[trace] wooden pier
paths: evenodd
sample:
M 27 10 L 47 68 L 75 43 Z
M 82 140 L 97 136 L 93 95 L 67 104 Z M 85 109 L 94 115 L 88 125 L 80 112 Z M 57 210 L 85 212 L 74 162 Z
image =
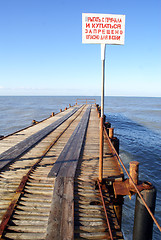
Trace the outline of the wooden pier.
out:
M 118 199 L 115 198 L 112 186 L 114 182 L 123 180 L 123 172 L 116 156 L 116 153 L 111 146 L 109 138 L 104 134 L 103 178 L 101 185 L 102 190 L 100 195 L 98 179 L 99 169 L 99 131 L 100 121 L 98 112 L 95 104 L 84 104 L 71 107 L 43 121 L 23 130 L 17 132 L 0 140 L 0 235 L 1 239 L 23 239 L 27 240 L 40 239 L 53 240 L 106 239 L 124 239 L 120 227 L 120 207 Z

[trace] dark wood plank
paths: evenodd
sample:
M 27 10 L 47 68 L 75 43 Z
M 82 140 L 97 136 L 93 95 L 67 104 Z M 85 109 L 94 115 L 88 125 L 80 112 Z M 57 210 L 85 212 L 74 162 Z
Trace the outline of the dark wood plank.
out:
M 46 240 L 59 240 L 57 239 L 73 240 L 74 238 L 74 179 L 72 178 L 57 177 L 55 183 L 52 202 L 50 212 L 48 223 L 47 231 Z
M 53 123 L 41 130 L 27 138 L 9 149 L 1 154 L 0 155 L 0 170 L 1 170 L 8 164 L 13 161 L 17 158 L 21 156 L 32 147 L 42 140 L 44 138 L 58 127 L 75 113 L 78 109 L 82 107 L 82 105 L 78 107 L 75 107 L 72 111 L 68 113 L 64 116 L 57 120 Z
M 62 152 L 57 160 L 57 164 L 55 164 L 52 170 L 49 175 L 50 177 L 56 176 L 55 184 L 53 193 L 53 197 L 51 207 L 48 223 L 47 231 L 46 240 L 56 240 L 60 239 L 69 240 L 74 240 L 74 178 L 77 165 L 80 155 L 84 139 L 88 124 L 90 113 L 91 107 L 88 107 L 81 120 L 77 126 Z
M 61 234 L 61 238 L 59 239 L 63 239 L 70 240 L 74 239 L 74 178 L 66 177 L 64 179 L 64 195 L 62 205 L 62 220 Z
M 54 189 L 53 194 L 52 202 L 50 212 L 48 223 L 47 231 L 46 240 L 57 239 L 61 239 L 60 237 L 60 233 L 62 218 L 62 204 L 64 189 L 64 179 L 62 178 L 57 178 L 55 181 Z
M 63 163 L 59 173 L 60 176 L 72 177 L 74 178 L 76 170 L 80 156 L 82 149 L 83 144 L 87 128 L 90 114 L 91 107 L 89 107 L 86 111 L 81 120 L 77 129 L 77 131 L 73 139 L 70 151 L 70 156 L 67 157 L 67 161 Z
M 59 176 L 68 177 L 74 177 L 76 168 L 78 163 L 84 140 L 85 135 L 87 128 L 90 114 L 91 106 L 89 106 L 83 116 L 67 143 L 64 148 L 50 172 L 48 176 L 49 177 L 55 177 L 59 175 Z

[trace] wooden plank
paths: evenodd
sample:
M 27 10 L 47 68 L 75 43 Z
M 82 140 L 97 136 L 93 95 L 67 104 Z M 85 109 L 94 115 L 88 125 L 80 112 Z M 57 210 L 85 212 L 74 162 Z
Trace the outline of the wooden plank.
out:
M 54 191 L 53 192 L 53 197 L 50 212 L 48 223 L 47 231 L 46 240 L 56 239 L 60 239 L 60 225 L 62 218 L 62 203 L 64 188 L 64 183 L 63 178 L 57 178 L 55 181 Z
M 0 170 L 6 166 L 8 164 L 17 158 L 21 156 L 32 147 L 42 140 L 45 137 L 57 128 L 64 122 L 74 114 L 77 110 L 83 106 L 80 106 L 75 108 L 70 112 L 68 113 L 64 116 L 57 120 L 53 123 L 41 130 L 32 135 L 19 143 L 12 147 L 6 151 L 0 154 Z
M 72 240 L 74 235 L 74 179 L 72 178 L 57 177 L 55 183 L 55 185 L 53 193 L 53 197 L 50 212 L 48 223 L 47 231 L 46 240 L 56 240 L 61 239 Z
M 77 135 L 75 135 L 75 137 L 74 141 L 76 144 L 76 145 L 73 149 L 73 156 L 71 156 L 71 160 L 69 163 L 68 161 L 69 168 L 68 166 L 68 171 L 66 172 L 66 176 L 71 177 L 69 176 L 73 177 L 75 176 L 75 172 L 77 167 L 78 162 L 81 152 L 85 136 L 87 128 L 90 115 L 90 113 L 91 107 L 89 107 L 81 120 L 80 125 L 80 127 L 78 131 Z M 74 160 L 73 162 L 72 160 L 73 158 Z
M 49 218 L 47 230 L 46 240 L 55 240 L 59 239 L 74 240 L 74 178 L 77 165 L 80 155 L 85 135 L 88 124 L 90 113 L 91 107 L 88 107 L 82 118 L 73 133 L 69 140 L 65 146 L 62 152 L 57 160 L 57 165 L 56 163 L 48 176 L 52 177 L 57 176 L 55 183 L 52 202 Z
M 55 177 L 59 175 L 59 176 L 70 177 L 74 177 L 77 165 L 80 155 L 84 139 L 86 131 L 88 124 L 90 114 L 91 106 L 89 106 L 83 116 L 79 123 L 75 129 L 72 135 L 65 146 L 63 150 L 59 156 L 56 162 L 50 172 L 48 176 L 49 177 Z
M 70 240 L 74 239 L 74 178 L 66 177 L 68 178 L 64 178 L 64 195 L 62 207 L 62 213 L 63 213 L 62 217 L 63 221 L 62 220 L 61 234 L 61 238 L 59 239 L 63 239 Z

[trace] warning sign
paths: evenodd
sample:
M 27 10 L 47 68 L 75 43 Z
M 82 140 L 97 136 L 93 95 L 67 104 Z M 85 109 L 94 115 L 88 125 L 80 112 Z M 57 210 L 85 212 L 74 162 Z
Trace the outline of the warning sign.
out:
M 107 44 L 115 44 L 122 45 L 124 44 L 125 32 L 125 15 L 104 14 L 86 13 L 82 13 L 82 43 L 90 43 L 88 44 L 94 43 L 92 44 L 98 43 L 98 44 L 102 43 Z

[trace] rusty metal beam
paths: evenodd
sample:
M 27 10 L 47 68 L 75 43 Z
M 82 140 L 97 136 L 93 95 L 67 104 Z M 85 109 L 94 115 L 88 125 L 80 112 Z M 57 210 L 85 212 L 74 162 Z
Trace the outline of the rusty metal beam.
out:
M 97 180 L 97 181 L 99 188 L 101 198 L 104 210 L 107 224 L 109 231 L 110 239 L 113 240 L 113 237 L 111 228 L 107 213 L 105 204 L 103 196 L 102 191 L 101 185 L 99 180 Z

